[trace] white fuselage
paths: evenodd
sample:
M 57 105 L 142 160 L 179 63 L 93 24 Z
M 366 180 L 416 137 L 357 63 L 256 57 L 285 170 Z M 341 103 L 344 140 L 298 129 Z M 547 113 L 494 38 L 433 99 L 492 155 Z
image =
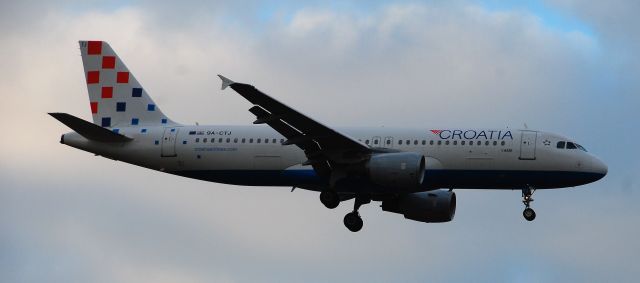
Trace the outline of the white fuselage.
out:
M 446 130 L 367 128 L 344 128 L 340 131 L 373 147 L 420 153 L 426 157 L 426 175 L 420 190 L 448 188 L 519 189 L 523 186 L 534 186 L 541 189 L 577 186 L 598 180 L 606 174 L 607 166 L 592 155 L 578 148 L 558 148 L 558 142 L 573 142 L 559 135 L 539 131 L 504 129 L 458 129 Z M 134 139 L 126 143 L 104 143 L 88 140 L 75 133 L 63 134 L 62 143 L 103 156 L 152 169 L 197 179 L 230 184 L 264 186 L 295 186 L 319 191 L 329 182 L 315 174 L 311 166 L 302 166 L 307 159 L 303 151 L 294 145 L 280 145 L 285 138 L 267 126 L 179 126 L 167 127 L 159 126 L 147 127 L 118 128 L 118 132 Z

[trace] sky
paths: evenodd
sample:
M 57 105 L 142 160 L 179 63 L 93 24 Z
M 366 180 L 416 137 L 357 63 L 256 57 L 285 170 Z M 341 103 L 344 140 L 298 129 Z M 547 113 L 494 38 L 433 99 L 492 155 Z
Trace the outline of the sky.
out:
M 549 0 L 544 1 L 233 1 L 5 1 L 0 4 L 0 121 L 4 134 L 0 144 L 0 282 L 559 282 L 635 282 L 640 274 L 639 146 L 638 113 L 640 102 L 640 33 L 639 2 L 622 0 L 604 1 Z M 352 234 L 342 224 L 343 215 L 352 210 L 352 200 L 330 211 L 320 203 L 316 192 L 283 188 L 230 186 L 181 178 L 98 157 L 60 144 L 59 136 L 70 130 L 45 113 L 66 112 L 90 120 L 89 104 L 77 40 L 107 40 L 170 118 L 186 124 L 249 124 L 253 119 L 246 101 L 229 91 L 222 93 L 217 74 L 251 84 L 312 117 L 331 126 L 412 127 L 527 127 L 558 133 L 573 138 L 609 165 L 609 174 L 599 182 L 575 188 L 539 191 L 535 195 L 536 221 L 523 221 L 520 191 L 457 190 L 458 204 L 454 222 L 426 225 L 383 211 L 373 202 L 360 210 L 366 224 L 362 231 Z

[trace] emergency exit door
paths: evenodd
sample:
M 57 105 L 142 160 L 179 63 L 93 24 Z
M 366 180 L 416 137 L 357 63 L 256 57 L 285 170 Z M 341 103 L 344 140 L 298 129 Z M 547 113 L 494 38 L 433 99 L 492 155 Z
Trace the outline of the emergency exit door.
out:
M 388 148 L 392 148 L 393 146 L 393 137 L 389 136 L 387 137 L 385 137 L 383 146 L 382 147 Z

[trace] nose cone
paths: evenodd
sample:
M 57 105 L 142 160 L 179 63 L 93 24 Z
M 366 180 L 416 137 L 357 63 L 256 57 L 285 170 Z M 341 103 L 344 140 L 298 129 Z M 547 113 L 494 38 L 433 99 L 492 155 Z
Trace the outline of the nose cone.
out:
M 606 164 L 597 158 L 594 157 L 592 163 L 592 168 L 593 172 L 597 174 L 599 179 L 603 178 L 608 172 L 608 168 Z

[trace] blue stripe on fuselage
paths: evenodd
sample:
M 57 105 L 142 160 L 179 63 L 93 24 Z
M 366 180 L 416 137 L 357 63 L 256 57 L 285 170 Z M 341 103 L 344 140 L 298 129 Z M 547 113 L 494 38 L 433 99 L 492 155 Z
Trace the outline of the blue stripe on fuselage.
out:
M 529 184 L 537 189 L 571 187 L 590 183 L 600 179 L 605 175 L 591 172 L 557 171 L 529 171 L 507 170 L 427 170 L 421 189 L 452 188 L 499 189 L 519 189 Z M 228 184 L 254 186 L 327 186 L 328 181 L 318 176 L 313 170 L 190 170 L 188 171 L 174 171 L 169 173 L 186 177 L 208 181 Z

